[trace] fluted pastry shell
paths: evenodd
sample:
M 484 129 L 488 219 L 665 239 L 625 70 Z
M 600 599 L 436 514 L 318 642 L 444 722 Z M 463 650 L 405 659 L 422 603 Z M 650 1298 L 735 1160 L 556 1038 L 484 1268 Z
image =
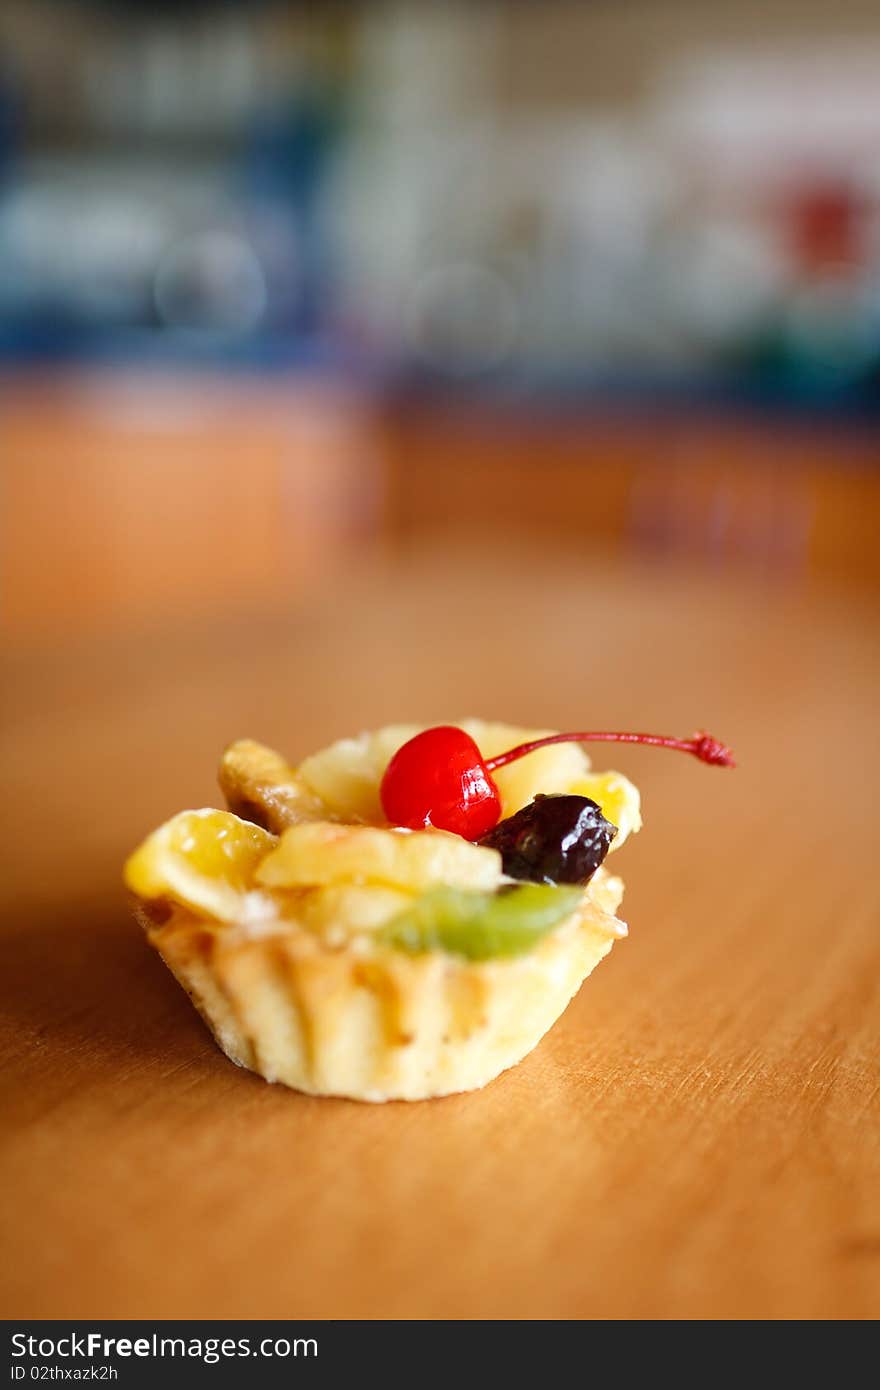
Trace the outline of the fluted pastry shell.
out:
M 613 915 L 624 892 L 621 880 L 600 870 L 586 890 L 579 910 L 528 951 L 512 958 L 472 961 L 435 950 L 413 955 L 377 943 L 366 932 L 339 943 L 284 919 L 222 924 L 197 918 L 190 910 L 168 903 L 164 922 L 141 905 L 136 910 L 151 942 L 205 1018 L 223 1052 L 237 1064 L 303 1092 L 377 1102 L 395 1099 L 416 1100 L 480 1088 L 523 1058 L 555 1022 L 581 984 L 627 928 Z

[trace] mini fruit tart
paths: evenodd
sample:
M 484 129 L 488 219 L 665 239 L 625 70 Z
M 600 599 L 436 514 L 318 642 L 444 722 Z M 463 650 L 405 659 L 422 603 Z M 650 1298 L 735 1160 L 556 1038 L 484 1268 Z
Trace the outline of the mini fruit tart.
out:
M 624 885 L 603 866 L 606 856 L 641 826 L 638 790 L 619 772 L 593 773 L 581 744 L 592 739 L 657 743 L 693 753 L 704 761 L 732 765 L 729 751 L 705 734 L 688 741 L 627 734 L 550 734 L 473 720 L 431 729 L 399 725 L 337 742 L 292 768 L 280 754 L 249 740 L 234 743 L 222 757 L 219 779 L 229 810 L 185 810 L 155 831 L 128 860 L 124 875 L 146 935 L 193 1001 L 231 1061 L 304 1092 L 372 1101 L 427 1098 L 479 1088 L 524 1057 L 560 1015 L 579 986 L 627 929 L 616 916 Z

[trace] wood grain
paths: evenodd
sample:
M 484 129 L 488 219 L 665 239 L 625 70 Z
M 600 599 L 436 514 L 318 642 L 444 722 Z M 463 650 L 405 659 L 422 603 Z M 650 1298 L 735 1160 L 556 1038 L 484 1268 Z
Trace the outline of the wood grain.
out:
M 758 585 L 503 545 L 481 558 L 448 537 L 336 587 L 309 609 L 17 653 L 4 670 L 3 995 L 0 1071 L 4 1107 L 2 1311 L 13 1317 L 211 1316 L 866 1319 L 880 1315 L 880 950 L 876 818 L 877 597 Z M 700 723 L 734 744 L 742 763 L 734 775 L 643 749 L 614 759 L 642 784 L 647 828 L 620 856 L 630 930 L 533 1055 L 481 1093 L 429 1103 L 375 1107 L 301 1097 L 234 1069 L 217 1051 L 183 995 L 130 923 L 118 881 L 121 858 L 143 833 L 178 807 L 212 801 L 215 758 L 229 737 L 251 733 L 298 755 L 342 733 L 400 718 L 451 718 L 468 711 L 544 725 L 650 726 L 684 734 Z

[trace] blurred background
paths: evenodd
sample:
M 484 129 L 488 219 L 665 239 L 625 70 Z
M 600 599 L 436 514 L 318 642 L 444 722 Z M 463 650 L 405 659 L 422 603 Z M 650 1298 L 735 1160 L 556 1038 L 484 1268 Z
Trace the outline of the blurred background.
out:
M 4 490 L 3 633 L 16 643 L 142 623 L 173 624 L 189 614 L 303 603 L 333 576 L 478 525 L 595 553 L 748 572 L 764 581 L 876 584 L 880 576 L 880 15 L 874 0 L 625 0 L 446 3 L 169 3 L 98 0 L 5 0 L 0 15 L 0 455 Z

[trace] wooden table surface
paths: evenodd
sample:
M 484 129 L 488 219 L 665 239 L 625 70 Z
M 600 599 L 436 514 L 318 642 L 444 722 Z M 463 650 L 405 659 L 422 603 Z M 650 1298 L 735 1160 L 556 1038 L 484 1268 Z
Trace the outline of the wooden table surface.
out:
M 608 567 L 582 557 L 532 553 L 512 542 L 479 562 L 470 548 L 431 547 L 338 585 L 309 611 L 13 653 L 4 672 L 3 1017 L 0 1051 L 4 1111 L 2 1312 L 8 1317 L 867 1318 L 880 1315 L 880 876 L 877 851 L 877 598 L 759 587 L 710 576 Z M 215 759 L 226 740 L 249 733 L 299 755 L 344 733 L 398 719 L 446 720 L 469 712 L 536 725 L 646 727 L 685 734 L 702 725 L 733 743 L 742 765 L 730 774 L 652 750 L 618 751 L 613 761 L 642 784 L 646 827 L 614 864 L 628 882 L 623 912 L 631 927 L 534 1054 L 481 1093 L 426 1103 L 373 1106 L 303 1097 L 234 1068 L 215 1047 L 189 1004 L 129 919 L 119 880 L 120 861 L 141 835 L 179 807 L 213 802 Z

